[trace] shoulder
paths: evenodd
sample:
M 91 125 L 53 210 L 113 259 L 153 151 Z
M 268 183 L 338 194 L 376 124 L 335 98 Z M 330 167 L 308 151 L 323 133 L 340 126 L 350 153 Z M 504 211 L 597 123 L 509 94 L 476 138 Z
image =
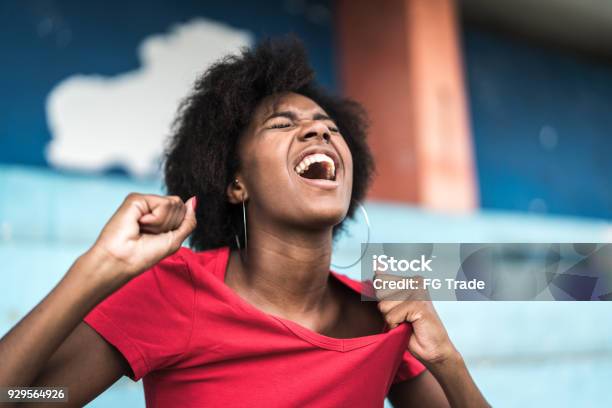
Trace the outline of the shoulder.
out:
M 332 270 L 330 273 L 339 281 L 354 291 L 363 296 L 368 297 L 373 297 L 374 295 L 373 286 L 372 288 L 371 282 L 354 279 L 344 274 L 339 273 Z
M 222 247 L 201 251 L 195 251 L 188 247 L 181 247 L 178 251 L 159 262 L 157 266 L 163 269 L 175 267 L 182 267 L 189 272 L 191 278 L 197 280 L 211 274 L 221 278 L 224 273 L 230 252 L 228 247 Z
M 212 267 L 225 256 L 227 256 L 228 251 L 228 247 L 222 247 L 201 251 L 195 251 L 189 247 L 181 246 L 177 251 L 163 259 L 157 265 L 177 265 L 181 264 L 187 266 L 191 264 L 197 264 L 204 267 Z
M 224 253 L 223 248 L 219 248 L 205 251 L 195 251 L 187 247 L 180 247 L 177 251 L 162 259 L 126 284 L 118 291 L 124 293 L 146 292 L 150 295 L 158 293 L 171 298 L 179 297 L 185 295 L 187 291 L 192 291 L 197 284 L 197 282 L 211 273 L 216 273 L 222 265 Z

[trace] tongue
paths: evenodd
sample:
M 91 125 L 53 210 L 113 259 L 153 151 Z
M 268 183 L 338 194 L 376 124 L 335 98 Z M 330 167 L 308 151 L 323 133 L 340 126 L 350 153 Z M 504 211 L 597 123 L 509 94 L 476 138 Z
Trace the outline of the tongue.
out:
M 312 163 L 305 172 L 301 174 L 302 177 L 310 179 L 323 179 L 327 180 L 328 169 L 331 164 L 324 162 L 315 162 L 317 163 Z

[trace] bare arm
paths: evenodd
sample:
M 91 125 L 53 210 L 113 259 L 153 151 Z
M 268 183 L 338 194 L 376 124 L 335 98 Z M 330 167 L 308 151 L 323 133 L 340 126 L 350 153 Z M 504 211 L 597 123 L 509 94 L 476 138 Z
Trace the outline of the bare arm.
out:
M 3 363 L 0 367 L 0 384 L 7 386 L 30 386 L 52 355 L 75 329 L 84 316 L 98 303 L 122 284 L 120 279 L 112 278 L 117 265 L 104 260 L 94 252 L 88 252 L 77 259 L 62 280 L 47 296 L 0 341 L 0 358 Z
M 0 340 L 0 386 L 56 385 L 69 387 L 70 405 L 79 406 L 93 398 L 130 370 L 121 355 L 82 321 L 83 317 L 102 300 L 133 278 L 177 250 L 195 226 L 195 216 L 191 201 L 184 203 L 177 197 L 163 197 L 150 195 L 130 194 L 105 227 L 93 247 L 77 259 L 59 283 L 37 306 Z
M 389 400 L 394 407 L 405 407 L 438 408 L 449 407 L 448 401 L 440 385 L 429 371 L 425 371 L 416 377 L 393 385 L 388 395 Z
M 131 375 L 131 369 L 121 354 L 85 323 L 81 322 L 56 351 L 45 365 L 42 371 L 30 386 L 67 387 L 69 398 L 67 406 L 82 407 L 104 391 L 124 375 Z M 48 405 L 36 403 L 32 407 L 43 407 Z M 48 407 L 57 407 L 57 403 L 49 402 Z
M 399 408 L 417 407 L 428 408 L 471 407 L 490 407 L 472 379 L 460 355 L 457 353 L 447 361 L 431 364 L 427 364 L 428 370 L 415 378 L 396 384 L 392 387 L 388 396 L 393 406 Z

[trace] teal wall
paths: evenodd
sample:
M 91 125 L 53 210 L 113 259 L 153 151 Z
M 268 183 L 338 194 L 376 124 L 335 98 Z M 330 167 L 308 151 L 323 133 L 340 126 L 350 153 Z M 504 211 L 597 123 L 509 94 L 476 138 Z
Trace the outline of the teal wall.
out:
M 608 390 L 612 381 L 612 302 L 437 302 L 436 306 L 453 340 L 466 359 L 474 377 L 491 403 L 497 407 L 589 407 L 612 406 L 612 393 Z M 139 182 L 116 176 L 68 176 L 46 170 L 15 166 L 0 166 L 0 257 L 2 261 L 0 297 L 0 333 L 4 333 L 53 287 L 77 257 L 91 245 L 105 222 L 129 192 L 160 193 L 160 182 Z M 464 216 L 443 215 L 409 207 L 370 202 L 366 204 L 372 226 L 372 242 L 603 242 L 612 239 L 612 224 L 602 221 L 547 217 L 514 213 L 487 212 Z M 141 384 L 123 379 L 91 403 L 91 407 L 144 406 Z M 359 256 L 359 244 L 367 234 L 362 220 L 357 219 L 339 242 L 333 260 L 339 264 L 349 263 Z M 357 267 L 345 273 L 359 278 Z

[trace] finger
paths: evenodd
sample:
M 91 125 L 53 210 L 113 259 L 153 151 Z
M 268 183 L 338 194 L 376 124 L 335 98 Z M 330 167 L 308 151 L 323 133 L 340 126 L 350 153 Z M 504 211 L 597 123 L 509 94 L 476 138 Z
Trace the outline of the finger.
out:
M 184 204 L 185 208 L 185 212 L 184 217 L 181 223 L 178 228 L 172 231 L 173 244 L 179 247 L 188 236 L 195 228 L 197 224 L 196 220 L 195 211 L 193 205 L 195 198 L 196 197 L 192 197 Z
M 390 300 L 403 301 L 411 299 L 411 292 L 415 290 L 405 289 L 389 289 L 376 292 L 376 298 L 380 301 L 386 300 Z
M 171 226 L 172 218 L 174 214 L 177 204 L 175 199 L 171 197 L 164 197 L 164 199 L 157 209 L 154 210 L 154 213 L 157 212 L 159 216 L 159 222 L 157 225 L 159 226 L 160 232 L 166 232 L 172 230 Z
M 154 225 L 160 225 L 163 219 L 163 205 L 166 200 L 165 197 L 154 195 L 142 195 L 141 197 L 144 203 L 145 210 L 138 219 L 138 223 L 144 223 Z
M 383 301 L 379 301 L 378 306 L 379 310 L 384 314 L 388 313 L 389 311 L 403 303 L 405 301 L 393 300 L 381 300 Z
M 169 196 L 168 199 L 168 214 L 165 221 L 163 225 L 164 231 L 169 231 L 177 229 L 181 224 L 185 214 L 186 207 L 184 202 L 177 196 Z
M 390 329 L 397 327 L 401 323 L 405 322 L 405 316 L 401 307 L 395 307 L 383 315 L 385 322 Z
M 403 302 L 385 313 L 384 318 L 388 325 L 392 328 L 396 327 L 400 324 L 404 322 L 408 322 L 412 323 L 419 319 L 423 314 L 423 305 L 419 302 Z
M 147 214 L 140 218 L 139 221 L 140 231 L 144 233 L 157 234 L 165 232 L 163 225 L 167 216 L 164 216 L 162 208 L 157 208 L 154 213 Z
M 137 193 L 131 192 L 133 193 L 128 194 L 121 205 L 114 214 L 112 218 L 136 220 L 140 219 L 144 215 L 149 213 L 151 209 L 147 200 L 144 195 Z
M 376 272 L 375 271 L 374 280 L 377 284 L 378 289 L 375 289 L 376 298 L 380 300 L 387 298 L 392 298 L 397 296 L 401 294 L 402 289 L 391 289 L 389 283 L 392 282 L 397 282 L 401 281 L 404 277 L 392 274 L 387 274 Z
M 137 221 L 142 224 L 147 224 L 151 223 L 152 224 L 156 222 L 157 222 L 157 217 L 153 214 L 151 213 L 149 213 L 144 215 Z
M 159 226 L 140 225 L 140 232 L 143 233 L 148 234 L 152 234 L 154 235 L 162 233 L 162 232 Z
M 179 199 L 179 202 L 174 206 L 168 227 L 171 230 L 177 229 L 181 224 L 185 216 L 187 207 L 183 201 Z
M 419 275 L 411 276 L 401 276 L 390 274 L 375 273 L 375 278 L 380 280 L 378 285 L 383 285 L 383 289 L 376 289 L 376 298 L 379 300 L 412 301 L 413 300 L 429 300 L 430 298 L 428 290 L 424 286 L 423 277 Z M 403 282 L 406 286 L 393 286 L 389 284 L 398 284 Z
M 381 294 L 377 293 L 376 298 L 380 301 L 394 301 L 398 302 L 413 301 L 425 301 L 430 300 L 429 292 L 425 289 L 398 289 L 400 290 L 388 291 Z
M 161 233 L 169 231 L 176 228 L 179 224 L 179 214 L 183 203 L 178 196 L 170 196 L 168 197 L 155 197 L 149 204 L 152 209 L 151 213 L 147 214 L 140 218 L 141 228 L 144 232 L 155 233 Z

